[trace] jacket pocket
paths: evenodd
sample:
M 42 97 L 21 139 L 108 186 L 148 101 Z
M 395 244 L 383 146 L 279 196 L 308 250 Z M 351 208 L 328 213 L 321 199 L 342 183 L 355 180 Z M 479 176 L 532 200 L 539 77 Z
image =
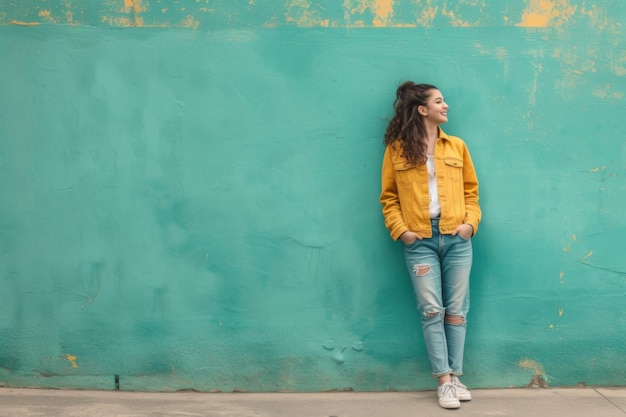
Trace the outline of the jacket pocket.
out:
M 393 162 L 393 168 L 395 173 L 395 177 L 397 182 L 403 184 L 409 184 L 415 181 L 416 179 L 415 167 L 409 164 L 404 161 Z
M 444 161 L 448 177 L 451 181 L 456 182 L 463 182 L 463 160 L 458 158 L 452 157 L 448 157 L 444 159 Z

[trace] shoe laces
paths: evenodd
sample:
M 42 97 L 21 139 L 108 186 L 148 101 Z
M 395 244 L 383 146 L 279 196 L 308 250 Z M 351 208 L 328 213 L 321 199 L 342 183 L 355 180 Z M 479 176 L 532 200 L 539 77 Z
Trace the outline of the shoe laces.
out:
M 459 377 L 453 376 L 451 379 L 452 384 L 458 387 L 465 389 L 467 389 L 467 387 L 463 384 L 461 382 L 458 378 Z
M 446 383 L 441 386 L 441 392 L 440 396 L 442 397 L 446 397 L 451 396 L 456 398 L 456 388 L 453 384 L 449 383 Z

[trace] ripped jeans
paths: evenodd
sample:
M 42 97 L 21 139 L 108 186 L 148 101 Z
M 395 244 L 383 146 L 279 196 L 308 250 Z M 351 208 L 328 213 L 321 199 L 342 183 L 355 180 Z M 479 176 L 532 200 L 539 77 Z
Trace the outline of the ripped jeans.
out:
M 424 338 L 432 368 L 433 378 L 448 374 L 457 375 L 462 374 L 466 327 L 466 318 L 469 308 L 469 280 L 472 263 L 472 248 L 471 239 L 467 240 L 459 236 L 443 235 L 438 231 L 439 219 L 432 219 L 433 237 L 424 238 L 404 247 L 404 254 L 407 267 L 412 280 L 418 311 L 420 312 Z

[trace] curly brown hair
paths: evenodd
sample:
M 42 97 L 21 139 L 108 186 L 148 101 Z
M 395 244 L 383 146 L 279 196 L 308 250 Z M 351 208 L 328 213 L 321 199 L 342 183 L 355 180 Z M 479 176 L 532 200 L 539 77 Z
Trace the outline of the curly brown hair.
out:
M 426 131 L 421 117 L 419 117 L 418 110 L 418 106 L 426 106 L 432 90 L 437 89 L 434 85 L 426 84 L 416 84 L 410 80 L 397 87 L 396 98 L 393 105 L 395 113 L 388 126 L 384 138 L 384 144 L 387 146 L 399 141 L 402 149 L 402 153 L 409 163 L 413 165 L 424 163 L 426 159 Z

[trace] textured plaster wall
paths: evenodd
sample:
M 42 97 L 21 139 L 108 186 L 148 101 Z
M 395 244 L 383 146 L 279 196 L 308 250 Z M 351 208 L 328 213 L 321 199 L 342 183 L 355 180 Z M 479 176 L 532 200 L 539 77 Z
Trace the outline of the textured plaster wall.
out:
M 0 0 L 0 385 L 15 386 L 98 388 L 131 390 L 276 391 L 431 389 L 430 371 L 400 245 L 388 239 L 378 201 L 382 139 L 397 84 L 407 79 L 438 84 L 452 108 L 446 130 L 468 141 L 479 175 L 484 219 L 476 240 L 465 382 L 474 387 L 526 386 L 531 380 L 548 385 L 624 385 L 626 342 L 624 237 L 626 233 L 626 97 L 625 3 L 621 1 L 539 0 L 372 0 L 318 1 Z

